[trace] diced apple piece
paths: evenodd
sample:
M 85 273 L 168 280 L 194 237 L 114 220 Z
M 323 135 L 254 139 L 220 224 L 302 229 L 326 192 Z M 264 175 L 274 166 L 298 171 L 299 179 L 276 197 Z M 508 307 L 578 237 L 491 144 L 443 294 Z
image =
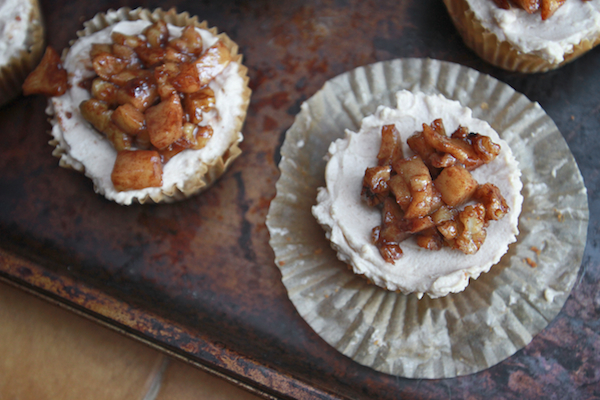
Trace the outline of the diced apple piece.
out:
M 183 103 L 184 110 L 189 116 L 191 122 L 198 125 L 203 119 L 202 113 L 210 110 L 215 107 L 215 98 L 214 91 L 210 87 L 206 87 L 196 92 L 185 95 Z
M 391 168 L 390 166 L 377 166 L 373 167 L 367 168 L 363 179 L 363 186 L 361 194 L 365 196 L 367 203 L 371 206 L 379 204 L 389 194 L 389 188 L 387 183 L 390 178 Z
M 122 191 L 143 189 L 149 187 L 158 187 L 162 186 L 162 166 L 160 156 L 156 151 L 145 150 L 129 151 L 128 150 L 118 152 L 111 176 L 111 179 L 116 190 Z
M 449 206 L 454 207 L 460 206 L 470 200 L 478 186 L 478 184 L 468 170 L 460 166 L 454 166 L 443 169 L 434 182 L 435 187 L 441 194 L 443 202 Z
M 176 89 L 169 83 L 170 79 L 178 75 L 180 71 L 179 66 L 175 63 L 171 62 L 167 62 L 164 64 L 159 66 L 154 70 L 154 74 L 157 85 L 157 90 L 161 100 L 168 98 L 172 95 L 177 93 Z
M 61 96 L 66 92 L 67 86 L 67 72 L 63 67 L 59 55 L 53 47 L 48 46 L 39 64 L 29 75 L 25 80 L 22 86 L 24 96 L 25 95 L 40 94 L 48 97 L 55 96 Z
M 224 70 L 231 61 L 231 55 L 229 49 L 220 41 L 211 47 L 197 59 L 195 63 L 198 69 L 200 81 L 200 86 L 202 87 L 206 85 Z
M 418 233 L 416 236 L 416 241 L 418 246 L 425 249 L 434 251 L 441 250 L 443 245 L 443 241 L 440 235 L 437 230 L 433 227 L 432 227 Z
M 106 102 L 92 98 L 92 99 L 87 100 L 80 103 L 80 110 L 82 115 L 85 120 L 92 124 L 92 126 L 101 132 L 104 132 L 107 127 L 111 117 L 111 112 Z
M 389 188 L 391 192 L 395 197 L 396 201 L 399 205 L 405 213 L 412 200 L 412 198 L 409 186 L 401 175 L 394 175 L 389 179 L 388 184 Z
M 378 161 L 378 165 L 392 165 L 393 162 L 403 157 L 403 153 L 400 134 L 394 124 L 383 126 L 381 130 L 381 145 L 377 157 Z
M 176 90 L 182 93 L 186 93 L 187 94 L 196 92 L 201 89 L 203 85 L 201 84 L 198 69 L 194 63 L 183 63 L 179 65 L 180 71 L 178 75 L 170 80 L 170 82 Z
M 139 77 L 130 80 L 122 87 L 118 90 L 117 97 L 119 104 L 124 104 L 128 103 L 133 105 L 134 107 L 143 112 L 158 99 L 157 87 L 153 77 Z
M 129 67 L 139 63 L 139 60 L 135 52 L 132 48 L 128 46 L 115 43 L 112 47 L 112 53 L 117 57 L 123 60 L 127 65 Z
M 127 63 L 121 59 L 110 53 L 100 53 L 92 59 L 92 66 L 97 75 L 99 76 L 104 80 L 110 80 L 111 76 L 119 73 L 123 71 L 126 67 Z
M 117 104 L 117 95 L 118 87 L 111 83 L 104 80 L 100 78 L 96 78 L 92 81 L 91 90 L 91 94 L 93 98 L 106 102 L 109 107 L 111 107 Z
M 397 160 L 393 166 L 394 171 L 401 175 L 409 187 L 412 198 L 412 200 L 406 211 L 405 217 L 408 219 L 427 216 L 431 211 L 431 207 L 433 200 L 433 186 L 431 176 L 429 170 L 418 155 L 416 155 L 410 158 Z
M 180 100 L 179 95 L 174 95 L 162 101 L 158 104 L 147 109 L 145 113 L 147 129 L 149 133 L 151 143 L 160 150 L 165 148 L 180 138 L 183 133 L 183 111 Z
M 180 38 L 176 38 L 171 40 L 168 45 L 179 52 L 196 56 L 196 57 L 202 53 L 203 46 L 201 34 L 192 26 L 186 26 L 183 30 Z
M 146 38 L 150 46 L 156 48 L 164 47 L 168 43 L 169 37 L 169 33 L 167 25 L 163 20 L 159 20 L 146 28 L 143 32 L 143 34 Z
M 135 136 L 145 129 L 145 115 L 132 105 L 128 103 L 117 107 L 112 114 L 111 119 L 119 129 L 128 134 Z
M 158 48 L 142 46 L 137 47 L 133 49 L 137 55 L 146 67 L 150 67 L 155 66 L 163 62 L 166 53 L 163 48 Z
M 540 6 L 540 0 L 511 0 L 526 11 L 531 14 L 538 10 Z

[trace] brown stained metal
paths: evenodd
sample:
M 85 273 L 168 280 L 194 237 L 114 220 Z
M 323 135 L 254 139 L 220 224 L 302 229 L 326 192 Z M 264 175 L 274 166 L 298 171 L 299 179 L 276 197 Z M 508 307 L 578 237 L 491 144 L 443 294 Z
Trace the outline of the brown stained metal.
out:
M 148 2 L 148 7 L 176 8 L 196 15 L 225 32 L 238 43 L 249 71 L 253 95 L 244 130 L 243 154 L 209 191 L 183 202 L 169 205 L 119 206 L 93 193 L 91 181 L 81 174 L 60 168 L 51 153 L 43 98 L 20 98 L 0 110 L 0 277 L 204 368 L 208 368 L 269 395 L 287 398 L 423 399 L 434 398 L 583 398 L 599 396 L 600 368 L 600 300 L 599 204 L 600 176 L 595 155 L 600 152 L 600 118 L 600 54 L 595 51 L 553 73 L 526 76 L 503 72 L 484 63 L 463 45 L 441 2 L 433 0 L 379 1 L 224 1 L 214 2 Z M 279 147 L 301 104 L 332 77 L 358 66 L 399 57 L 430 57 L 460 63 L 491 74 L 543 105 L 564 135 L 583 172 L 590 200 L 591 220 L 581 277 L 563 311 L 531 344 L 501 364 L 472 376 L 434 381 L 415 381 L 382 374 L 360 366 L 329 346 L 309 328 L 289 301 L 271 250 L 265 220 L 278 177 Z M 117 1 L 75 2 L 42 0 L 49 44 L 60 50 L 69 44 L 84 22 L 99 12 L 129 4 Z

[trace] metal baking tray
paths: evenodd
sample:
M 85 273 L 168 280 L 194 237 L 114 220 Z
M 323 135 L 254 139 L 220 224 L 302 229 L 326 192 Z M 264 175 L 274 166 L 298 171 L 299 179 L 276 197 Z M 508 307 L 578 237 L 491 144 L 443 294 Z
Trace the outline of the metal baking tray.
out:
M 119 206 L 94 193 L 90 179 L 60 167 L 50 151 L 45 99 L 39 97 L 19 98 L 0 110 L 0 275 L 1 279 L 220 376 L 267 398 L 331 399 L 460 398 L 490 396 L 508 398 L 579 398 L 600 396 L 600 264 L 598 202 L 600 138 L 600 50 L 595 50 L 555 72 L 527 75 L 502 71 L 483 62 L 463 44 L 440 0 L 372 1 L 225 1 L 147 1 L 145 7 L 187 11 L 228 34 L 239 46 L 249 70 L 253 95 L 244 130 L 243 154 L 223 177 L 205 193 L 176 204 Z M 578 162 L 588 190 L 590 215 L 587 244 L 577 282 L 561 313 L 530 344 L 510 358 L 482 372 L 454 379 L 414 380 L 383 374 L 354 362 L 325 343 L 298 314 L 288 297 L 271 250 L 265 220 L 278 176 L 279 148 L 302 102 L 314 94 L 328 79 L 358 66 L 401 57 L 428 57 L 462 64 L 494 76 L 542 105 L 558 126 Z M 132 5 L 124 1 L 75 2 L 42 0 L 48 43 L 59 49 L 65 48 L 85 21 L 102 11 Z

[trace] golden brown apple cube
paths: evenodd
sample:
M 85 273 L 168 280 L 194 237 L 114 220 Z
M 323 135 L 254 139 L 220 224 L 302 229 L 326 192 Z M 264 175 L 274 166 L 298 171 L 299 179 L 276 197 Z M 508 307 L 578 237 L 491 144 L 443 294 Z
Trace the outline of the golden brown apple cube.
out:
M 202 87 L 206 85 L 225 69 L 231 60 L 231 55 L 229 49 L 219 41 L 198 58 L 195 63 L 198 69 L 200 81 L 200 86 Z
M 387 183 L 390 178 L 391 171 L 391 167 L 389 166 L 380 166 L 370 167 L 366 169 L 363 179 L 363 183 L 361 195 L 365 196 L 368 205 L 373 206 L 380 204 L 388 195 L 389 191 L 388 183 Z
M 129 103 L 139 110 L 143 112 L 157 100 L 159 96 L 158 97 L 157 87 L 153 77 L 138 77 L 128 81 L 125 85 L 118 90 L 117 97 L 119 104 L 124 104 Z
M 471 199 L 477 188 L 478 184 L 468 170 L 460 166 L 454 166 L 443 169 L 439 176 L 435 179 L 434 184 L 441 194 L 442 199 L 444 203 L 452 207 L 456 207 L 465 203 Z
M 179 52 L 197 56 L 201 54 L 203 47 L 202 38 L 198 31 L 192 26 L 186 26 L 183 30 L 180 38 L 176 38 L 171 40 L 168 45 L 169 46 L 175 49 Z
M 106 102 L 92 98 L 88 100 L 80 102 L 80 111 L 84 119 L 90 123 L 96 129 L 101 132 L 105 131 L 111 119 L 111 111 L 108 106 Z
M 157 83 L 157 90 L 161 100 L 168 98 L 172 95 L 177 93 L 176 89 L 169 83 L 170 79 L 176 76 L 180 71 L 179 67 L 176 63 L 170 62 L 165 62 L 165 63 L 155 68 L 154 72 L 154 76 Z
M 125 70 L 119 73 L 115 74 L 110 77 L 110 82 L 120 87 L 125 86 L 129 81 L 138 77 L 138 74 L 133 70 L 125 69 Z
M 150 67 L 155 66 L 163 62 L 166 53 L 163 48 L 159 48 L 140 46 L 134 49 L 139 59 L 143 62 L 146 67 Z
M 130 104 L 128 103 L 116 108 L 112 114 L 111 118 L 112 120 L 118 128 L 129 135 L 137 136 L 145 127 L 145 118 L 143 113 Z
M 66 92 L 67 86 L 67 73 L 62 65 L 60 57 L 53 47 L 48 46 L 39 64 L 27 77 L 22 86 L 24 96 L 25 95 L 40 94 L 49 97 L 62 95 Z
M 149 135 L 147 129 L 145 129 L 140 132 L 134 137 L 136 147 L 139 149 L 149 149 L 151 148 L 151 144 Z
M 104 80 L 100 78 L 96 78 L 92 81 L 91 90 L 91 94 L 93 98 L 103 101 L 107 103 L 109 107 L 111 107 L 117 104 L 117 95 L 118 87 L 111 83 Z
M 145 113 L 147 130 L 150 136 L 150 140 L 153 145 L 160 150 L 166 148 L 181 137 L 183 133 L 183 111 L 180 100 L 179 95 L 173 95 L 158 104 L 147 109 Z
M 193 93 L 201 89 L 202 85 L 201 86 L 198 70 L 194 63 L 183 63 L 179 65 L 180 71 L 178 75 L 170 80 L 170 82 L 176 90 L 182 93 Z
M 394 170 L 403 178 L 409 187 L 412 198 L 411 202 L 406 211 L 406 218 L 411 218 L 424 217 L 430 213 L 434 199 L 433 185 L 429 170 L 420 157 L 416 155 L 410 158 L 397 160 L 393 166 Z
M 146 36 L 147 41 L 150 46 L 155 48 L 164 47 L 167 43 L 169 39 L 169 33 L 167 25 L 164 21 L 160 20 L 145 28 L 143 32 L 144 36 Z
M 199 124 L 203 120 L 202 113 L 207 112 L 215 107 L 215 100 L 214 91 L 210 87 L 206 87 L 196 92 L 185 95 L 183 103 L 184 110 L 188 115 L 191 122 L 195 124 Z
M 143 189 L 149 187 L 158 187 L 162 186 L 162 167 L 160 155 L 157 151 L 146 150 L 128 151 L 126 150 L 118 152 L 111 176 L 111 179 L 116 190 L 120 191 L 135 190 Z
M 127 65 L 127 63 L 114 55 L 109 53 L 100 53 L 92 59 L 92 66 L 94 70 L 98 76 L 105 80 L 110 80 L 111 76 L 119 73 L 125 69 Z
M 128 67 L 140 63 L 136 53 L 132 48 L 128 46 L 115 43 L 112 47 L 112 53 L 117 57 L 125 61 Z
M 166 47 L 165 50 L 164 62 L 183 63 L 187 63 L 192 61 L 192 56 L 179 52 L 175 49 L 171 47 Z

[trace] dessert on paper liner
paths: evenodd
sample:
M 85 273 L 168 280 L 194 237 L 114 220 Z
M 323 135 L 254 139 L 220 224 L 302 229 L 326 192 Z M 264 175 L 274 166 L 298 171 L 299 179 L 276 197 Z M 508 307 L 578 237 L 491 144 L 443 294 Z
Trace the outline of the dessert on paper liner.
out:
M 244 122 L 251 93 L 248 84 L 247 68 L 242 65 L 238 47 L 229 37 L 186 13 L 171 11 L 124 8 L 98 15 L 84 24 L 85 28 L 62 56 L 62 66 L 68 75 L 68 88 L 64 94 L 50 97 L 47 112 L 52 117 L 53 154 L 60 158 L 60 166 L 84 172 L 93 182 L 95 191 L 120 204 L 174 202 L 202 192 L 218 179 L 241 153 L 239 145 L 243 138 L 241 131 Z M 205 63 L 206 69 L 200 71 L 199 82 L 191 83 L 193 77 L 198 82 L 198 71 L 193 76 L 186 67 Z M 126 68 L 116 68 L 124 63 L 130 63 Z M 139 68 L 140 58 L 146 67 Z M 130 87 L 133 82 L 139 85 Z
M 540 107 L 498 80 L 461 65 L 429 59 L 398 59 L 357 68 L 328 81 L 321 90 L 304 103 L 282 146 L 281 175 L 267 218 L 275 260 L 291 300 L 306 322 L 328 343 L 357 362 L 385 373 L 410 378 L 448 378 L 477 372 L 497 364 L 528 344 L 559 313 L 575 282 L 583 254 L 589 217 L 585 185 L 574 159 L 555 124 Z M 499 221 L 488 221 L 487 239 L 475 254 L 464 254 L 446 244 L 439 250 L 418 249 L 411 237 L 399 243 L 403 253 L 396 264 L 385 263 L 373 243 L 372 228 L 382 222 L 379 210 L 366 205 L 361 189 L 365 168 L 377 164 L 379 126 L 392 122 L 403 137 L 404 157 L 413 156 L 406 146 L 406 138 L 441 117 L 449 135 L 463 122 L 470 132 L 491 136 L 503 148 L 495 160 L 472 171 L 479 185 L 490 182 L 499 186 L 510 211 Z M 356 269 L 355 258 L 364 259 L 365 254 L 376 262 Z M 354 221 L 334 235 L 334 220 Z M 484 258 L 472 264 L 453 263 L 452 258 L 466 260 L 470 257 Z M 427 262 L 414 261 L 422 252 L 429 252 Z M 332 209 L 332 196 L 342 200 Z M 350 232 L 359 225 L 361 233 Z M 348 170 L 340 173 L 340 164 Z

